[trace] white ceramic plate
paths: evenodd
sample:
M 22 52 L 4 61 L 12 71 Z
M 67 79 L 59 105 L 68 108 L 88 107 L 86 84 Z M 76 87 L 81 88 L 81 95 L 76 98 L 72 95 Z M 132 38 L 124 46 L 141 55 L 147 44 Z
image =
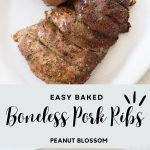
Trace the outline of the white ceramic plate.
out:
M 129 84 L 136 83 L 149 68 L 150 66 L 150 42 L 149 38 L 150 32 L 150 21 L 149 17 L 150 13 L 150 0 L 137 0 L 137 4 L 130 9 L 131 15 L 130 20 L 132 27 L 129 33 L 124 34 L 120 35 L 118 42 L 109 50 L 109 52 L 103 61 L 95 70 L 92 74 L 92 76 L 87 83 L 106 83 Z M 44 83 L 36 78 L 30 70 L 26 62 L 20 53 L 17 47 L 17 44 L 13 42 L 11 38 L 11 34 L 22 28 L 36 23 L 43 17 L 44 11 L 51 8 L 45 6 L 42 2 L 42 0 L 0 0 L 0 83 L 6 84 L 17 83 Z

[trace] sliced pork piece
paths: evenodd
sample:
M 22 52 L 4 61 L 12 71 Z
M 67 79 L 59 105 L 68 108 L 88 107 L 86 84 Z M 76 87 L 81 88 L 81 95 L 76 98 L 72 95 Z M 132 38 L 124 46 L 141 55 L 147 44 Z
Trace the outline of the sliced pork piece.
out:
M 75 10 L 78 16 L 78 18 L 81 18 L 81 20 L 84 20 L 84 24 L 86 22 L 85 17 L 88 17 L 88 26 L 90 23 L 92 28 L 92 21 L 95 19 L 103 19 L 101 14 L 102 14 L 108 18 L 109 17 L 113 25 L 112 29 L 116 31 L 116 27 L 114 23 L 114 22 L 119 25 L 120 31 L 121 32 L 128 32 L 130 25 L 128 21 L 129 17 L 129 11 L 124 7 L 114 0 L 79 0 L 74 0 Z M 111 29 L 110 23 L 110 21 L 108 25 Z M 86 14 L 89 12 L 91 12 L 91 14 Z M 86 16 L 83 15 L 85 14 Z M 91 24 L 90 22 L 91 19 Z
M 47 83 L 52 83 L 50 82 L 59 83 L 66 83 L 70 84 L 75 83 L 83 83 L 87 81 L 90 76 L 91 73 L 104 56 L 88 51 L 67 43 L 63 38 L 62 34 L 59 31 L 52 23 L 46 20 L 43 20 L 38 24 L 29 28 L 20 31 L 14 35 L 14 40 L 19 43 L 19 48 L 22 54 L 26 59 L 31 69 L 37 77 L 38 77 Z
M 107 38 L 102 36 L 101 34 L 94 32 L 88 27 L 84 24 L 76 20 L 76 16 L 74 10 L 71 9 L 66 7 L 58 7 L 51 12 L 47 12 L 47 19 L 51 20 L 60 30 L 63 33 L 67 40 L 76 45 L 85 49 L 88 49 L 94 51 L 99 51 L 107 49 L 115 43 L 117 39 L 117 37 L 112 39 L 113 38 Z
M 131 6 L 135 4 L 137 2 L 134 0 L 116 0 L 117 2 L 127 8 L 129 6 Z
M 97 32 L 101 35 L 105 36 L 105 37 L 117 39 L 118 38 L 119 30 L 119 26 L 116 22 L 115 23 L 111 17 L 104 15 L 98 10 L 97 9 L 97 3 L 93 2 L 90 0 L 85 2 L 85 1 L 76 0 L 74 4 L 75 4 L 75 8 L 76 14 L 78 21 L 82 22 L 88 26 L 93 30 Z
M 51 6 L 57 6 L 67 1 L 68 0 L 43 0 L 46 5 Z

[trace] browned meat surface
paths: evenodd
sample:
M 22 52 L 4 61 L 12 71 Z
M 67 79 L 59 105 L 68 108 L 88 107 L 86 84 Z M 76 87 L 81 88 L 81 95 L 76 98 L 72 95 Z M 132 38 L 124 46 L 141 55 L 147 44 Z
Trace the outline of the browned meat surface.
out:
M 127 8 L 129 6 L 131 6 L 135 4 L 137 2 L 134 0 L 116 0 L 117 2 Z
M 130 25 L 128 22 L 129 17 L 129 13 L 128 9 L 127 9 L 118 3 L 114 0 L 75 0 L 75 8 L 78 18 L 85 23 L 86 23 L 92 27 L 92 25 L 90 25 L 93 21 L 96 25 L 97 21 L 100 25 L 101 22 L 100 19 L 103 19 L 102 15 L 107 17 L 110 23 L 109 23 L 107 28 L 111 28 L 111 23 L 112 25 L 113 24 L 112 28 L 114 33 L 114 29 L 117 33 L 117 30 L 116 29 L 118 24 L 120 32 L 127 32 L 129 29 Z M 99 20 L 96 19 L 100 18 L 99 19 Z M 98 27 L 98 24 L 97 25 Z
M 80 47 L 85 48 L 96 51 L 100 51 L 102 49 L 107 49 L 115 43 L 117 39 L 117 37 L 116 37 L 113 39 L 104 37 L 99 34 L 94 33 L 93 31 L 82 23 L 76 20 L 75 12 L 72 10 L 68 8 L 64 7 L 58 7 L 50 13 L 47 13 L 47 18 L 51 20 L 60 30 L 62 32 L 63 32 L 65 37 L 71 42 Z
M 46 20 L 43 20 L 38 24 L 27 29 L 20 31 L 14 35 L 14 40 L 18 42 L 19 44 L 19 48 L 23 56 L 25 56 L 25 57 L 29 64 L 31 69 L 35 74 L 38 77 L 47 83 L 53 82 L 60 83 L 84 83 L 89 78 L 92 71 L 100 61 L 103 58 L 104 54 L 98 55 L 90 51 L 85 50 L 75 46 L 67 43 L 64 39 L 62 34 L 59 31 L 53 24 Z
M 76 0 L 74 6 L 75 4 L 75 7 L 77 18 L 80 22 L 82 22 L 88 26 L 93 30 L 98 32 L 102 35 L 106 37 L 108 37 L 116 39 L 118 38 L 119 30 L 119 26 L 116 22 L 115 23 L 111 17 L 105 15 L 100 11 L 99 6 L 99 2 L 96 2 L 92 0 Z M 105 1 L 103 1 L 100 3 L 105 3 Z
M 51 6 L 57 6 L 67 1 L 67 0 L 43 0 L 46 5 Z M 131 6 L 131 5 L 135 4 L 135 0 L 116 0 L 117 2 L 125 7 Z M 68 4 L 69 3 L 72 3 L 73 0 L 68 0 Z M 72 2 L 70 2 L 70 1 L 71 1 Z
M 36 76 L 47 83 L 54 83 L 77 84 L 81 84 L 86 82 L 97 65 L 101 62 L 108 50 L 117 40 L 120 32 L 126 32 L 129 30 L 130 24 L 128 21 L 129 17 L 129 13 L 128 6 L 133 4 L 134 0 L 126 0 L 122 1 L 116 0 L 70 0 L 62 5 L 55 8 L 51 11 L 45 12 L 45 19 L 41 20 L 38 24 L 32 26 L 17 32 L 13 37 L 16 42 L 18 42 L 19 48 L 22 54 L 26 59 L 31 69 Z M 56 0 L 44 0 L 46 4 L 51 5 Z M 66 1 L 64 0 L 60 0 L 53 5 L 57 5 Z
M 68 0 L 43 0 L 46 5 L 51 6 L 56 6 L 61 4 L 67 1 Z

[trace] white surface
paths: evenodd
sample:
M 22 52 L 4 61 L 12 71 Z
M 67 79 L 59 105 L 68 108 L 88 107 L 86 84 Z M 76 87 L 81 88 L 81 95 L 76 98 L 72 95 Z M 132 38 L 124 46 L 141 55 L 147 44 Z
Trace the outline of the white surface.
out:
M 150 68 L 147 73 L 146 71 L 146 73 L 138 83 L 141 84 L 150 84 Z
M 124 34 L 120 35 L 118 42 L 109 50 L 109 52 L 101 64 L 96 68 L 91 77 L 88 83 L 109 83 L 130 84 L 135 83 L 143 76 L 150 66 L 150 48 L 149 41 L 150 27 L 149 29 L 150 23 L 149 15 L 150 13 L 150 0 L 137 0 L 137 4 L 131 8 L 131 15 L 130 19 L 131 21 L 132 27 L 129 33 Z M 41 18 L 44 14 L 44 11 L 50 9 L 43 4 L 41 0 L 0 0 L 0 47 L 0 83 L 6 84 L 15 83 L 43 83 L 33 75 L 24 59 L 21 55 L 17 47 L 17 44 L 13 42 L 11 38 L 11 34 L 24 27 L 37 23 Z
M 56 149 L 52 148 L 54 149 L 50 148 L 42 148 L 38 149 L 34 148 L 0 148 L 0 150 L 64 150 L 64 148 L 60 149 L 61 148 L 58 149 Z M 119 150 L 150 150 L 150 148 L 144 148 L 140 147 L 142 148 L 130 148 L 126 149 L 128 148 L 124 149 L 123 148 L 121 149 L 116 149 Z M 105 150 L 117 150 L 115 149 L 102 149 Z M 79 150 L 77 149 L 70 149 L 73 150 Z M 101 149 L 95 149 L 96 150 L 103 150 Z M 81 150 L 86 150 L 84 149 L 78 149 Z M 90 150 L 89 148 L 88 150 Z M 65 148 L 65 150 L 66 150 L 66 149 Z M 68 148 L 68 150 L 69 150 L 69 149 Z M 93 149 L 93 150 L 94 150 L 94 149 Z
M 35 150 L 35 148 L 0 148 L 0 150 Z

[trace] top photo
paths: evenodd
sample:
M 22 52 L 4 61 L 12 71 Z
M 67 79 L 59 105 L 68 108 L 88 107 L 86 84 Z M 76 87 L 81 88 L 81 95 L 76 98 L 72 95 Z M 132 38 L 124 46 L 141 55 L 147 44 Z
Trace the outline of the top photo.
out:
M 150 0 L 20 0 L 0 0 L 0 84 L 74 84 L 150 84 L 150 18 Z

